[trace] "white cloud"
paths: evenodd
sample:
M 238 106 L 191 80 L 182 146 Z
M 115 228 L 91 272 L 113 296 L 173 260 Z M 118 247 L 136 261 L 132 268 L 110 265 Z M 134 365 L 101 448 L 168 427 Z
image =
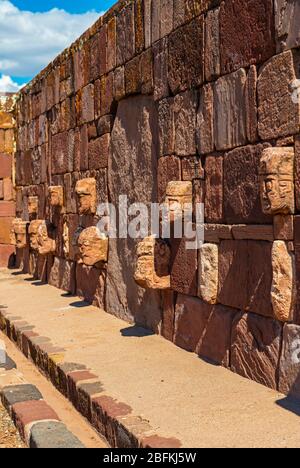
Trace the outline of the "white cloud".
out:
M 36 13 L 20 10 L 7 0 L 0 0 L 0 73 L 5 74 L 0 80 L 7 80 L 7 75 L 14 76 L 34 76 L 50 62 L 59 53 L 68 46 L 97 20 L 100 14 L 94 11 L 81 14 L 71 14 L 63 10 L 53 9 L 47 12 L 40 13 Z
M 0 77 L 0 92 L 16 92 L 20 90 L 24 85 L 19 85 L 15 82 L 14 82 L 10 76 L 2 74 Z

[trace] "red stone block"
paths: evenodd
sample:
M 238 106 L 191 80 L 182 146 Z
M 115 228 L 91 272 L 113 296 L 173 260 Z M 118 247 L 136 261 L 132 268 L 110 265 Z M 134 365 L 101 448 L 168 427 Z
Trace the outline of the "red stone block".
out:
M 39 400 L 35 401 L 28 401 L 14 404 L 12 407 L 12 416 L 15 424 L 20 433 L 23 438 L 25 437 L 25 427 L 29 424 L 39 421 L 48 420 L 54 420 L 59 421 L 59 418 L 55 411 L 43 400 Z
M 175 316 L 175 301 L 176 293 L 170 290 L 162 291 L 162 305 L 163 313 L 161 333 L 163 337 L 172 342 L 174 334 Z
M 180 158 L 173 156 L 167 156 L 159 158 L 158 163 L 158 195 L 160 203 L 165 201 L 166 193 L 167 186 L 169 182 L 181 180 L 181 167 Z
M 222 154 L 208 155 L 205 160 L 205 221 L 208 223 L 217 223 L 221 224 L 223 220 L 224 215 L 223 202 L 223 170 L 224 160 Z
M 14 217 L 15 215 L 15 204 L 14 202 L 0 201 L 0 218 L 5 217 Z
M 221 64 L 221 74 L 229 73 L 242 67 L 246 67 L 252 64 L 264 62 L 269 58 L 276 53 L 275 40 L 273 2 L 272 0 L 249 0 L 246 2 L 243 0 L 229 0 L 221 3 L 220 14 L 220 42 Z
M 53 136 L 51 142 L 52 142 L 51 155 L 51 170 L 52 174 L 63 174 L 67 172 L 71 172 L 73 168 L 73 154 L 72 149 L 70 145 L 69 134 L 68 132 L 64 132 Z
M 134 3 L 131 3 L 120 12 L 117 17 L 116 30 L 116 56 L 117 66 L 121 65 L 125 63 L 131 59 L 134 55 L 135 51 L 135 44 L 134 21 Z
M 0 218 L 0 244 L 11 244 L 12 236 L 12 222 L 14 218 L 10 217 L 7 218 L 3 217 L 5 218 Z
M 92 169 L 102 169 L 108 167 L 108 162 L 110 147 L 110 134 L 105 134 L 97 139 L 90 141 L 88 146 L 89 168 Z
M 12 156 L 10 155 L 4 154 L 0 154 L 0 179 L 13 176 L 12 175 Z
M 77 286 L 76 294 L 84 299 L 84 300 L 101 308 L 104 308 L 105 294 L 105 286 L 106 272 L 100 269 L 95 268 L 86 266 L 81 264 L 76 264 L 76 288 Z
M 195 249 L 187 249 L 187 243 L 192 241 L 189 241 L 184 237 L 180 239 L 171 239 L 171 288 L 177 292 L 193 296 L 197 296 L 197 270 L 198 266 L 197 259 L 197 255 L 198 251 Z
M 64 259 L 55 257 L 48 281 L 50 285 L 51 285 L 68 292 L 75 294 L 75 262 L 70 262 Z

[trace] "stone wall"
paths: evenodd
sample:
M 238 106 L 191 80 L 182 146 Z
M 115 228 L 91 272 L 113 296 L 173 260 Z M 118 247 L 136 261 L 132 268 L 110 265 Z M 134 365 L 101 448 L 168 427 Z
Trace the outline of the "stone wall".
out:
M 297 94 L 300 65 L 299 9 L 297 0 L 225 0 L 129 0 L 119 2 L 67 50 L 62 53 L 20 93 L 17 105 L 17 157 L 16 164 L 17 216 L 27 221 L 34 219 L 48 220 L 52 227 L 52 240 L 56 240 L 55 251 L 42 256 L 28 248 L 22 263 L 34 276 L 81 297 L 130 322 L 148 327 L 185 349 L 268 386 L 286 392 L 300 393 L 299 370 L 300 315 L 298 308 L 300 269 L 300 106 Z M 170 254 L 167 288 L 154 275 L 151 241 L 140 248 L 141 262 L 137 272 L 136 240 L 110 239 L 107 261 L 95 267 L 78 262 L 78 228 L 85 229 L 96 224 L 98 219 L 93 210 L 80 207 L 78 196 L 91 196 L 86 179 L 96 179 L 96 202 L 115 202 L 120 194 L 126 193 L 130 202 L 164 201 L 170 189 L 191 187 L 192 200 L 205 203 L 205 245 L 199 250 L 185 250 L 186 239 L 167 241 Z M 49 187 L 63 187 L 63 204 L 49 205 Z M 144 264 L 151 265 L 143 278 L 142 268 Z M 182 185 L 170 186 L 169 182 L 187 182 Z M 28 212 L 28 202 L 38 204 Z
M 4 93 L 0 93 L 0 267 L 6 267 L 14 264 L 14 260 L 15 248 L 12 244 L 12 235 L 11 237 L 12 222 L 15 216 L 15 200 L 13 175 L 14 139 L 14 120 L 13 116 L 14 98 L 13 94 Z

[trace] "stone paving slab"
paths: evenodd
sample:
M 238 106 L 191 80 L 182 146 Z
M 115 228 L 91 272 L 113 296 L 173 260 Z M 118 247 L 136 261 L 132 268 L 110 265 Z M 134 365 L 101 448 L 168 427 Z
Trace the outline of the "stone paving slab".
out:
M 34 363 L 47 374 L 55 386 L 71 400 L 77 409 L 85 415 L 99 432 L 104 435 L 112 446 L 127 447 L 300 447 L 300 404 L 291 401 L 283 395 L 221 368 L 208 364 L 194 355 L 175 347 L 164 339 L 130 325 L 94 307 L 85 305 L 77 297 L 67 297 L 54 287 L 31 281 L 30 277 L 5 270 L 0 272 L 0 295 L 2 303 L 5 307 L 0 314 L 0 326 Z M 14 324 L 18 321 L 24 321 L 33 327 L 33 332 L 23 331 L 14 339 Z M 48 337 L 49 352 L 40 348 L 31 338 L 40 336 Z

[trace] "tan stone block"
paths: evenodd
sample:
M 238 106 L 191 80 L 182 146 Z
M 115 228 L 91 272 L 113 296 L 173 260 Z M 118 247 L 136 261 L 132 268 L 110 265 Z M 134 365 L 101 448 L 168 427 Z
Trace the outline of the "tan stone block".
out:
M 198 272 L 199 276 L 198 293 L 199 297 L 209 304 L 217 304 L 218 284 L 218 246 L 214 244 L 203 244 L 199 250 Z
M 82 180 L 77 181 L 75 189 L 79 202 L 78 204 L 79 214 L 96 214 L 96 180 L 93 178 L 80 179 Z
M 274 315 L 279 320 L 283 322 L 290 321 L 292 317 L 294 302 L 295 287 L 294 274 L 295 264 L 294 255 L 290 252 L 288 250 L 286 243 L 282 241 L 275 241 L 272 250 L 272 259 L 273 277 L 271 291 L 271 297 Z

